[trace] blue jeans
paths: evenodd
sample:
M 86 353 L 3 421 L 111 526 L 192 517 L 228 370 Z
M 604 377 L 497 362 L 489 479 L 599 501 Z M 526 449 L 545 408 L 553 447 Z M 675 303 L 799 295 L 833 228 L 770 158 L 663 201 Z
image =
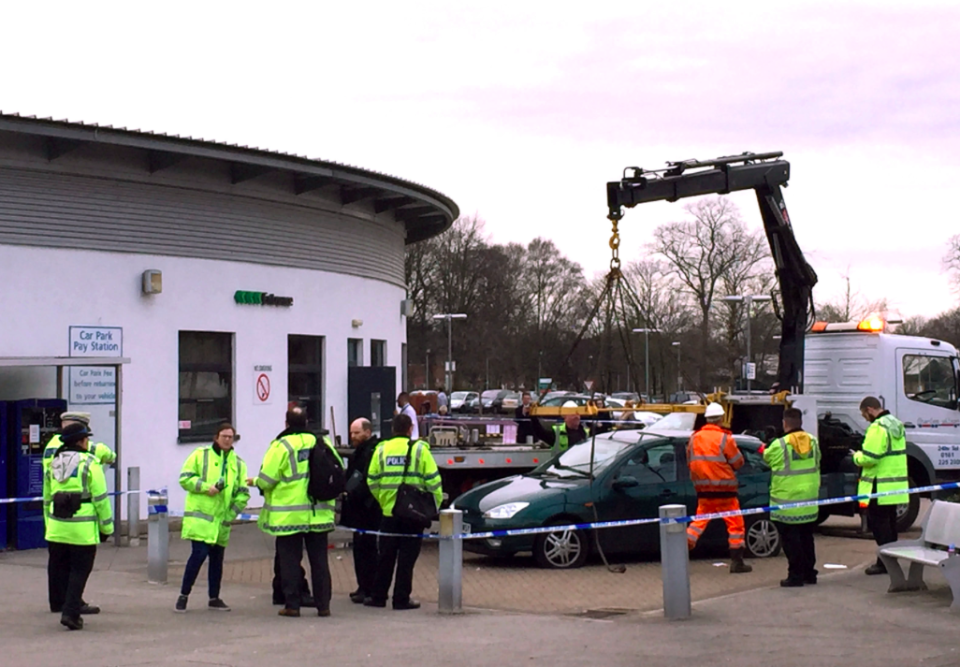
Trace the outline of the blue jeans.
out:
M 222 576 L 225 547 L 205 543 L 200 541 L 192 540 L 192 552 L 186 565 L 181 590 L 181 595 L 189 595 L 205 560 L 209 557 L 208 579 L 210 599 L 219 598 Z

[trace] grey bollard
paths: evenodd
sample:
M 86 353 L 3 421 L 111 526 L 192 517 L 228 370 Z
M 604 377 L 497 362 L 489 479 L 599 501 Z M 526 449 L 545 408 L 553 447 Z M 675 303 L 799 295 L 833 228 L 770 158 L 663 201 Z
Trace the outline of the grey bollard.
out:
M 138 547 L 140 543 L 140 507 L 139 502 L 140 474 L 139 467 L 128 467 L 127 493 L 127 525 L 128 547 Z
M 462 511 L 449 509 L 440 511 L 439 568 L 438 572 L 439 586 L 438 609 L 440 613 L 453 614 L 462 613 L 462 551 L 463 543 L 461 538 L 462 532 Z
M 661 565 L 663 589 L 664 616 L 669 619 L 688 619 L 691 615 L 691 596 L 689 572 L 689 553 L 686 534 L 686 525 L 682 523 L 660 523 L 660 535 Z M 685 516 L 687 512 L 685 505 L 674 504 L 659 506 L 659 518 L 679 518 Z
M 166 489 L 158 491 L 147 491 L 148 519 L 148 581 L 152 583 L 163 584 L 167 583 L 169 539 L 168 512 L 168 495 Z

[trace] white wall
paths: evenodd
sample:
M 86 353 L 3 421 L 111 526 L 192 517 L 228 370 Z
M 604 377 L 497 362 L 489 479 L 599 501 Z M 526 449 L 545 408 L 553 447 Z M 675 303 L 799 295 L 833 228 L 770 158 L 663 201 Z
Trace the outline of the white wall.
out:
M 142 488 L 169 487 L 173 509 L 183 509 L 183 493 L 177 482 L 181 463 L 196 445 L 178 445 L 178 331 L 183 330 L 235 332 L 234 423 L 242 437 L 237 449 L 254 474 L 270 441 L 284 426 L 288 334 L 325 336 L 324 425 L 330 428 L 330 406 L 334 408 L 337 432 L 345 441 L 348 429 L 347 400 L 347 338 L 363 338 L 367 363 L 370 339 L 388 340 L 388 364 L 399 366 L 406 325 L 399 311 L 404 289 L 372 279 L 301 269 L 291 269 L 220 260 L 212 248 L 210 260 L 100 252 L 0 246 L 0 278 L 6 287 L 0 295 L 0 357 L 69 356 L 68 329 L 71 325 L 123 327 L 123 355 L 132 361 L 124 368 L 121 442 L 124 467 L 140 466 Z M 0 369 L 0 399 L 53 397 L 57 393 L 53 369 Z M 262 291 L 295 298 L 291 308 L 234 304 L 235 290 Z M 254 365 L 273 365 L 273 397 L 271 405 L 254 405 Z M 163 293 L 150 296 L 141 295 L 141 273 L 148 268 L 162 270 Z M 110 407 L 76 406 L 95 413 L 93 427 L 101 441 L 114 424 L 103 424 Z M 376 262 L 376 257 L 358 257 L 359 262 Z M 355 318 L 364 322 L 357 330 L 350 325 Z

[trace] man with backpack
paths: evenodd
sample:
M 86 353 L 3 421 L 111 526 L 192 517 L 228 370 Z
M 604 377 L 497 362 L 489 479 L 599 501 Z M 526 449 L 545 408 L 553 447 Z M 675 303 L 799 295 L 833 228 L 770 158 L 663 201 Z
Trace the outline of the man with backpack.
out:
M 327 551 L 327 534 L 334 529 L 335 498 L 343 491 L 343 463 L 327 437 L 320 443 L 315 435 L 307 430 L 306 411 L 295 406 L 286 413 L 286 427 L 270 445 L 265 455 L 257 478 L 248 480 L 249 484 L 263 490 L 265 499 L 257 522 L 261 530 L 276 537 L 280 566 L 281 585 L 285 603 L 278 615 L 288 617 L 299 617 L 301 602 L 301 574 L 300 565 L 305 545 L 311 568 L 314 597 L 319 617 L 329 616 L 332 590 Z M 311 498 L 311 490 L 326 486 L 327 493 L 315 493 Z M 312 474 L 319 468 L 325 468 L 328 476 Z
M 366 606 L 385 607 L 395 568 L 396 576 L 392 604 L 394 610 L 418 609 L 421 603 L 411 599 L 413 572 L 421 547 L 421 533 L 429 527 L 431 519 L 441 505 L 443 496 L 439 471 L 426 443 L 411 436 L 413 425 L 409 415 L 402 413 L 394 417 L 392 424 L 392 438 L 378 444 L 369 466 L 367 478 L 369 489 L 380 505 L 383 515 L 380 530 L 385 533 L 410 535 L 402 537 L 381 534 L 379 542 L 379 556 L 373 589 L 362 603 Z

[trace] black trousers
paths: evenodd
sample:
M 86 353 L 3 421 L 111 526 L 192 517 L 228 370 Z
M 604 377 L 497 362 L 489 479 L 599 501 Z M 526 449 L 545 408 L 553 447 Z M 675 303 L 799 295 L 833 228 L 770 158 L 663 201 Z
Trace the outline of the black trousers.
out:
M 63 615 L 72 618 L 79 618 L 83 594 L 89 576 L 92 571 L 96 555 L 97 545 L 76 545 L 52 542 L 48 542 L 48 580 L 50 584 L 49 594 L 51 609 L 60 609 Z
M 305 545 L 310 564 L 315 603 L 318 610 L 328 610 L 332 593 L 331 575 L 329 570 L 327 546 L 327 533 L 306 532 L 285 536 L 277 536 L 276 543 L 280 568 L 281 583 L 286 609 L 300 609 L 302 573 L 301 562 Z
M 285 604 L 285 598 L 281 582 L 280 563 L 279 546 L 275 543 L 274 576 L 272 581 L 273 593 L 273 604 Z M 301 584 L 301 601 L 311 598 L 310 587 L 306 578 L 306 572 L 301 563 L 299 568 Z
M 872 499 L 867 510 L 868 525 L 873 533 L 875 541 L 878 546 L 894 542 L 898 539 L 896 509 L 896 505 L 879 505 L 876 499 Z M 882 563 L 878 557 L 876 562 L 882 566 Z
M 377 536 L 357 533 L 353 538 L 353 549 L 354 567 L 359 591 L 370 597 L 374 589 L 378 563 L 378 553 Z
M 376 575 L 373 590 L 370 595 L 375 601 L 386 602 L 396 568 L 396 579 L 393 591 L 393 604 L 404 604 L 410 600 L 414 568 L 421 549 L 422 537 L 390 537 L 380 535 L 378 543 L 379 550 Z M 380 528 L 381 532 L 420 534 L 423 527 L 395 517 L 383 517 Z
M 799 581 L 815 578 L 818 572 L 815 568 L 816 560 L 814 537 L 815 522 L 793 524 L 776 521 L 776 526 L 781 535 L 783 550 L 788 562 L 788 580 Z

